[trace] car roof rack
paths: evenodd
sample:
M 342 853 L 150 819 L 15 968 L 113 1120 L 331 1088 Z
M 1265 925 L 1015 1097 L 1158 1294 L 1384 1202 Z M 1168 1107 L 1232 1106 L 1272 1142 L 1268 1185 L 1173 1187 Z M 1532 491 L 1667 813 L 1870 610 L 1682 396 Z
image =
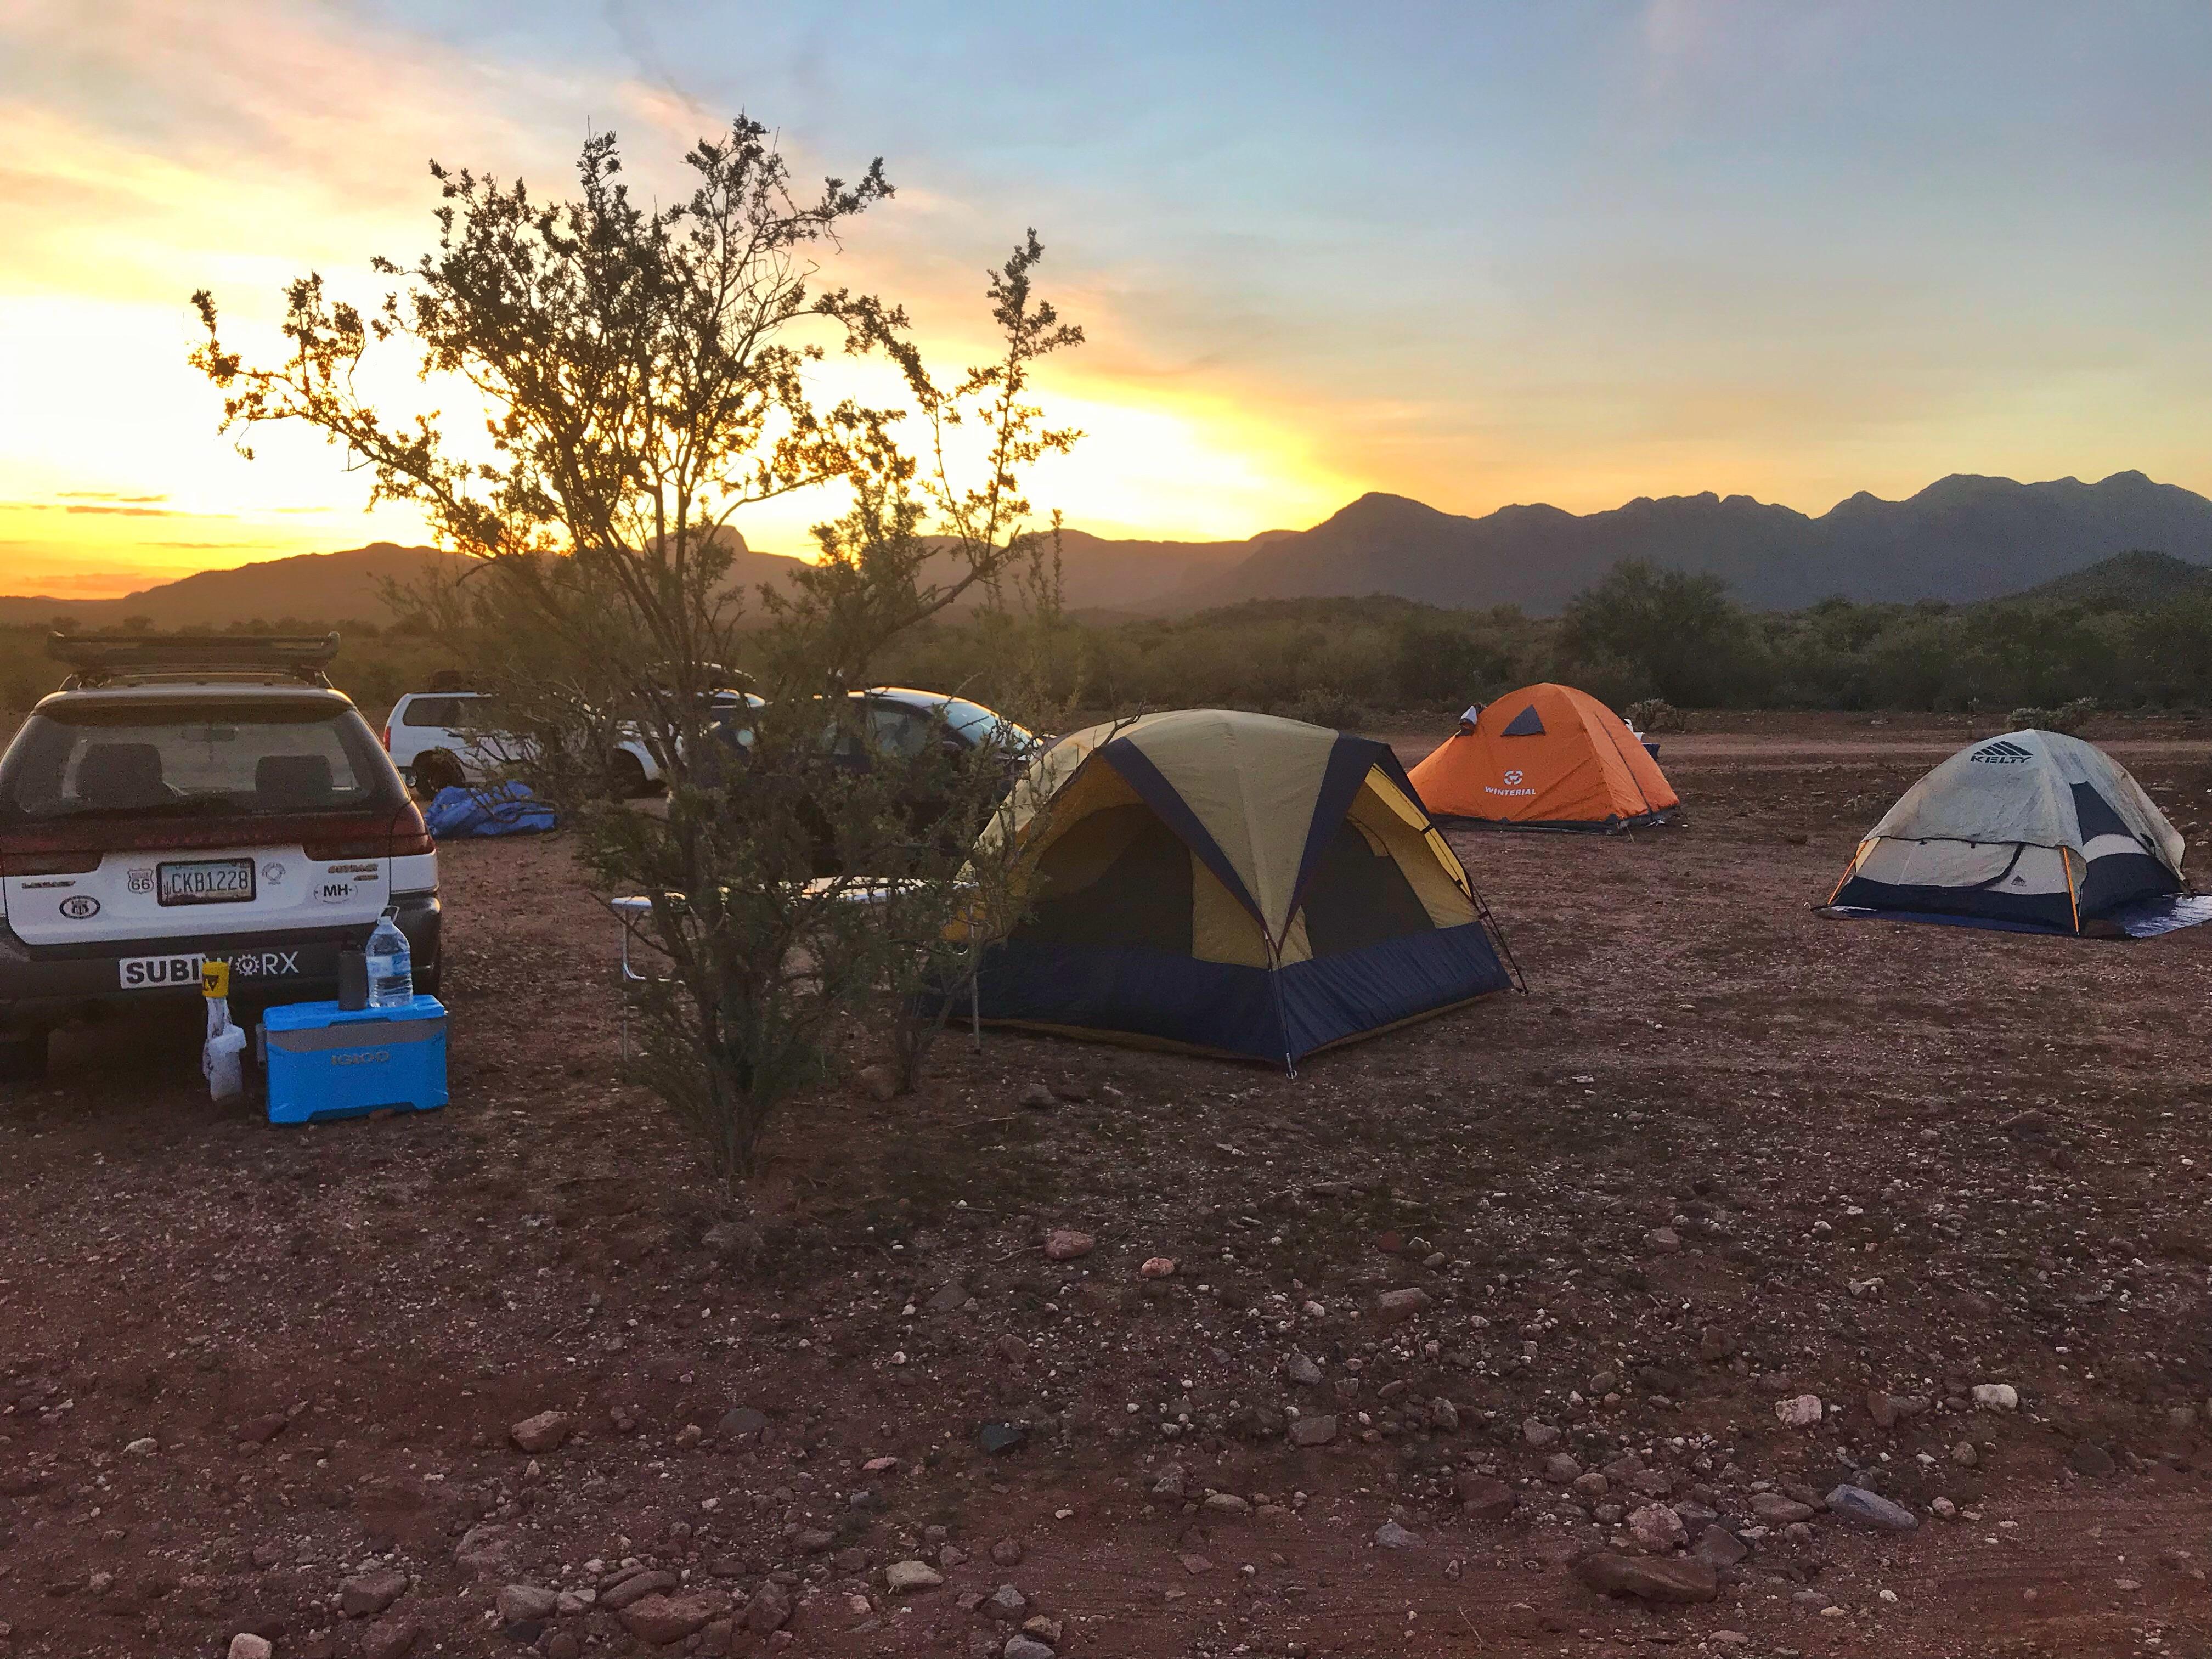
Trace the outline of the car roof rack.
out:
M 323 688 L 330 684 L 323 669 L 337 654 L 340 635 L 335 631 L 319 635 L 51 634 L 47 653 L 73 670 L 62 689 L 71 690 L 158 680 L 192 681 L 228 678 L 270 678 L 280 676 Z

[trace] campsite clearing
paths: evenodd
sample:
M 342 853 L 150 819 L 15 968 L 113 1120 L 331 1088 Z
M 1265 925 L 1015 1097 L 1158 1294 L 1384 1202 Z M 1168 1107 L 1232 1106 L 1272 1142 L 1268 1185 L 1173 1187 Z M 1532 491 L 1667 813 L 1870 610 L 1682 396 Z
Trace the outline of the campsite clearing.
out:
M 1024 1617 L 1060 1655 L 1556 1653 L 1591 1634 L 1753 1654 L 2102 1656 L 2206 1648 L 2212 1129 L 2204 1019 L 2212 928 L 2124 944 L 1814 917 L 1862 834 L 1913 779 L 1991 720 L 1735 715 L 1660 738 L 1687 826 L 1604 838 L 1454 830 L 1533 988 L 1310 1061 L 1295 1081 L 1266 1067 L 995 1034 L 978 1058 L 949 1037 L 922 1094 L 887 1103 L 840 1087 L 787 1117 L 750 1218 L 725 1209 L 674 1127 L 618 1066 L 613 924 L 585 892 L 566 836 L 446 848 L 453 1099 L 446 1113 L 278 1131 L 204 1100 L 192 1025 L 64 1035 L 49 1082 L 0 1104 L 0 1655 L 219 1655 L 240 1630 L 272 1636 L 278 1658 L 382 1652 L 623 1654 L 702 1619 L 667 1651 L 765 1651 L 787 1613 L 796 1653 L 1000 1653 Z M 2212 828 L 2212 747 L 2192 724 L 2110 721 L 2090 728 L 2193 842 Z M 1710 1510 L 1750 1546 L 1708 1603 L 1605 1600 L 1593 1584 L 1702 1595 L 1703 1570 L 1570 1556 L 1614 1540 L 1705 1539 Z M 1856 1480 L 1918 1517 L 1908 1533 L 1881 1505 L 1822 1503 Z

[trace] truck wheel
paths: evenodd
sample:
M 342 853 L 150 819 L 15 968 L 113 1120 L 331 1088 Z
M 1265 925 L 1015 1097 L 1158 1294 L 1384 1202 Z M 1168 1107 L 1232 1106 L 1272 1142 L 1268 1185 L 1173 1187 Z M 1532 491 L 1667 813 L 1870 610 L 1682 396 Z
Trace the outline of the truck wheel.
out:
M 30 1032 L 0 1034 L 0 1083 L 30 1083 L 43 1079 L 47 1073 L 49 1045 L 48 1033 L 42 1030 Z

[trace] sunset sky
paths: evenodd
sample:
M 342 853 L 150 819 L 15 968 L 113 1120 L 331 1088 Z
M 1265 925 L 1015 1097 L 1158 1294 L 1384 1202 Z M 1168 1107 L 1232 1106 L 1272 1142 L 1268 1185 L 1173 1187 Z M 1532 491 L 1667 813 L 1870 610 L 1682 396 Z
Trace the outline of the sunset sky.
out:
M 2088 5 L 1873 0 L 1528 0 L 1516 3 L 781 4 L 629 0 L 8 0 L 0 32 L 0 592 L 95 597 L 209 566 L 422 535 L 404 513 L 362 514 L 366 483 L 314 440 L 265 443 L 250 465 L 216 434 L 216 395 L 186 370 L 190 292 L 210 286 L 248 347 L 264 342 L 281 283 L 311 268 L 367 295 L 369 254 L 410 258 L 431 241 L 429 156 L 561 187 L 587 133 L 615 129 L 639 187 L 675 189 L 681 151 L 741 108 L 778 128 L 802 175 L 853 173 L 881 154 L 899 196 L 862 222 L 828 276 L 902 300 L 948 359 L 979 337 L 981 275 L 1032 224 L 1049 248 L 1045 284 L 1091 338 L 1049 376 L 1050 411 L 1092 435 L 1036 477 L 1037 500 L 1103 533 L 1227 538 L 1315 522 L 1364 489 L 1395 490 L 1459 513 L 1539 500 L 1586 512 L 1641 495 L 1736 490 L 1817 513 L 1860 488 L 1896 497 L 1952 471 L 2094 478 L 2125 468 L 2212 494 L 2212 9 L 2197 0 Z M 793 503 L 741 525 L 756 547 L 798 552 L 825 500 Z

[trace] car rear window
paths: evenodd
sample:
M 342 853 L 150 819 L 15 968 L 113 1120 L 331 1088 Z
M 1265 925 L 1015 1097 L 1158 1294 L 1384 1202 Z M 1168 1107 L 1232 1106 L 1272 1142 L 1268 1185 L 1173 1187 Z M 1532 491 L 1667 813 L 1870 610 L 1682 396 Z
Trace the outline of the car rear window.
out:
M 447 729 L 487 728 L 496 718 L 496 704 L 492 698 L 482 696 L 423 696 L 412 698 L 406 705 L 402 723 L 409 726 Z
M 0 822 L 43 822 L 80 817 L 338 813 L 401 805 L 402 798 L 388 763 L 356 711 L 327 703 L 265 700 L 196 702 L 187 707 L 126 703 L 57 708 L 33 714 L 0 763 Z

